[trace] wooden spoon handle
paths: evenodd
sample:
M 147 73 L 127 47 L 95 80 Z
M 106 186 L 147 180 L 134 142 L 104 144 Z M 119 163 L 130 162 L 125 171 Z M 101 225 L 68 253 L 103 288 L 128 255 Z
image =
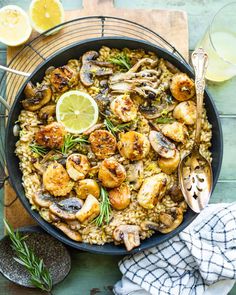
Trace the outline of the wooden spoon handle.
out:
M 197 115 L 196 126 L 195 141 L 195 145 L 199 147 L 200 141 L 201 130 L 202 112 L 204 95 L 205 83 L 205 73 L 207 68 L 208 62 L 208 56 L 206 52 L 205 52 L 203 48 L 197 48 L 192 54 L 191 60 L 195 71 L 195 83 L 197 102 Z

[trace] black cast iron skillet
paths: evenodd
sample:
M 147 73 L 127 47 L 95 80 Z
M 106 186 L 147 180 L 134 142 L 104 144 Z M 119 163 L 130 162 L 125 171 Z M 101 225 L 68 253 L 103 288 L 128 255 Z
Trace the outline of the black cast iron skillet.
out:
M 136 49 L 141 48 L 147 51 L 151 51 L 156 53 L 158 57 L 162 57 L 169 61 L 181 71 L 186 73 L 193 78 L 194 76 L 191 68 L 180 60 L 174 55 L 159 47 L 147 42 L 125 37 L 105 37 L 86 40 L 65 48 L 52 56 L 47 60 L 38 66 L 36 69 L 22 86 L 13 104 L 9 114 L 6 130 L 6 160 L 11 183 L 25 208 L 44 230 L 66 244 L 77 249 L 95 253 L 114 255 L 119 255 L 138 252 L 142 250 L 150 248 L 168 240 L 181 231 L 194 220 L 197 215 L 189 208 L 185 214 L 183 222 L 176 230 L 168 234 L 155 233 L 153 236 L 141 242 L 139 247 L 130 252 L 126 251 L 124 245 L 116 246 L 112 243 L 101 246 L 75 242 L 67 237 L 53 226 L 41 218 L 38 212 L 31 210 L 31 206 L 28 200 L 25 196 L 24 189 L 22 185 L 22 174 L 19 168 L 19 160 L 14 153 L 16 141 L 19 139 L 13 135 L 13 127 L 19 116 L 22 106 L 20 102 L 23 98 L 23 91 L 26 84 L 30 80 L 34 83 L 39 82 L 43 79 L 46 69 L 50 66 L 58 67 L 66 64 L 69 59 L 78 58 L 84 53 L 89 50 L 99 50 L 101 46 L 105 45 L 111 48 L 122 48 L 127 47 L 131 49 Z M 207 90 L 205 92 L 205 104 L 209 121 L 212 125 L 212 146 L 211 150 L 213 158 L 212 162 L 212 166 L 214 178 L 214 187 L 215 187 L 220 171 L 222 159 L 223 147 L 223 141 L 221 125 L 218 113 L 214 103 Z M 19 216 L 22 213 L 18 212 Z

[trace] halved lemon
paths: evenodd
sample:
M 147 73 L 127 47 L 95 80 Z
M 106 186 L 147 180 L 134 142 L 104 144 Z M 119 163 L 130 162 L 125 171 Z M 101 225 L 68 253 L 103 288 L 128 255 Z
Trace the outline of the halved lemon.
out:
M 77 134 L 81 133 L 85 131 L 91 127 L 97 122 L 98 118 L 98 107 L 95 101 L 89 94 L 79 91 L 75 90 L 71 90 L 63 94 L 59 99 L 56 106 L 56 115 L 57 121 L 62 123 L 67 131 L 71 133 Z
M 29 18 L 27 14 L 24 10 L 19 7 L 15 5 L 9 5 L 2 7 L 0 10 L 0 42 L 1 42 L 9 46 L 17 46 L 22 44 L 26 42 L 29 38 L 31 34 L 32 30 Z
M 33 0 L 30 5 L 29 12 L 30 17 L 31 21 L 33 27 L 37 32 L 42 33 L 55 26 L 60 24 L 65 21 L 64 20 L 65 18 L 64 9 L 60 1 L 58 0 Z

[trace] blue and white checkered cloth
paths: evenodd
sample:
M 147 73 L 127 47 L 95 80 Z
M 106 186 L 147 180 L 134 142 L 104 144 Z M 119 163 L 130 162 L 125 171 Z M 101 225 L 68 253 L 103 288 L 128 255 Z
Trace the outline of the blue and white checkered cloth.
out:
M 230 204 L 218 204 L 210 205 L 181 233 L 170 240 L 156 247 L 134 255 L 125 257 L 119 264 L 123 277 L 114 287 L 114 293 L 117 295 L 146 295 L 150 294 L 161 295 L 222 295 L 227 294 L 233 286 L 236 280 L 236 203 Z

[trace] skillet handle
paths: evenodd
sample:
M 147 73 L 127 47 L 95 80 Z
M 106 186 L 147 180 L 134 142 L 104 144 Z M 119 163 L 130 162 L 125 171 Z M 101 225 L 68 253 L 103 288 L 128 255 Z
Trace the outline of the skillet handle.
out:
M 4 165 L 5 167 L 4 151 L 1 149 L 5 149 L 4 148 L 3 144 L 1 144 L 0 149 L 0 189 L 2 189 L 6 180 L 8 179 L 8 175 L 7 177 Z M 2 104 L 4 108 L 8 111 L 10 110 L 10 106 L 6 100 L 1 96 L 0 97 L 0 104 Z M 2 128 L 6 127 L 5 126 L 5 120 L 6 116 L 4 114 L 2 118 L 0 118 L 1 121 L 0 125 L 1 130 Z M 2 134 L 2 130 L 1 131 L 1 135 Z M 2 123 L 3 121 L 3 124 L 1 124 Z M 3 143 L 3 138 L 2 141 Z

